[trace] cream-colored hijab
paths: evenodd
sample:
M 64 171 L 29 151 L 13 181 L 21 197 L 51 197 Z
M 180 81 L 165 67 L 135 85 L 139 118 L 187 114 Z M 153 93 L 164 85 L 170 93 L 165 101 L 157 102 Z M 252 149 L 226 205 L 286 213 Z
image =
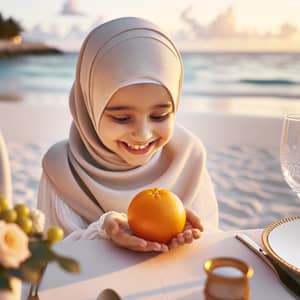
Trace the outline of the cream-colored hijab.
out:
M 97 133 L 102 112 L 113 94 L 122 87 L 137 82 L 151 81 L 162 85 L 170 92 L 176 112 L 181 91 L 183 74 L 181 57 L 177 49 L 169 37 L 154 24 L 143 19 L 130 17 L 114 20 L 106 23 L 94 29 L 87 37 L 82 46 L 77 63 L 76 76 L 70 95 L 70 107 L 73 118 L 73 123 L 70 131 L 69 140 L 54 145 L 46 154 L 43 161 L 44 172 L 63 201 L 89 222 L 96 221 L 102 213 L 111 210 L 126 212 L 131 199 L 137 193 L 143 189 L 153 187 L 159 187 L 169 189 L 178 195 L 184 203 L 189 204 L 197 200 L 205 160 L 203 148 L 198 140 L 189 132 L 178 125 L 170 142 L 153 156 L 149 162 L 140 167 L 132 168 L 117 155 L 104 147 Z

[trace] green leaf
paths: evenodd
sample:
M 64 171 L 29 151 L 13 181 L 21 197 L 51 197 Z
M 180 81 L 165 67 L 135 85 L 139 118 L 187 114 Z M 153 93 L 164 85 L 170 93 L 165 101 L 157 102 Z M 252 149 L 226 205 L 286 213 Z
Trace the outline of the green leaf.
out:
M 37 283 L 41 275 L 42 271 L 47 265 L 49 261 L 55 260 L 55 253 L 50 249 L 48 244 L 44 241 L 34 241 L 36 242 L 31 242 L 29 247 L 32 254 L 26 261 L 22 263 L 19 269 L 16 274 L 17 277 L 22 278 L 22 280 L 32 283 Z
M 40 268 L 44 266 L 50 261 L 54 259 L 55 259 L 55 254 L 49 247 L 48 243 L 44 241 L 37 241 L 30 243 L 29 247 L 31 252 L 31 256 L 25 261 L 26 264 L 30 264 L 33 268 Z
M 39 233 L 31 233 L 30 238 L 32 241 L 38 240 L 41 241 L 43 240 L 43 234 Z
M 66 271 L 72 273 L 80 273 L 80 267 L 79 263 L 75 260 L 71 258 L 64 257 L 62 256 L 56 255 L 56 261 L 60 266 L 61 267 Z
M 28 265 L 22 265 L 20 269 L 19 270 L 20 275 L 16 277 L 20 277 L 25 281 L 34 284 L 38 282 L 40 278 L 41 274 L 41 268 L 37 269 L 33 269 Z
M 6 276 L 7 278 L 16 277 L 22 280 L 24 279 L 21 275 L 19 269 L 7 269 Z
M 33 270 L 28 267 L 28 266 L 23 265 L 17 270 L 9 270 L 8 275 L 9 273 L 9 277 L 14 277 L 18 278 L 23 281 L 25 281 L 31 283 L 37 283 L 40 277 L 41 272 L 39 271 L 41 270 Z
M 11 288 L 10 283 L 8 278 L 4 276 L 0 276 L 0 290 L 11 290 Z
M 1 277 L 4 273 L 5 275 L 6 270 L 5 267 L 0 264 L 0 275 Z
M 27 268 L 32 270 L 34 271 L 38 271 L 42 269 L 46 264 L 47 266 L 47 261 L 42 260 L 33 258 L 31 258 L 27 260 L 21 265 L 20 269 L 24 268 L 27 269 Z

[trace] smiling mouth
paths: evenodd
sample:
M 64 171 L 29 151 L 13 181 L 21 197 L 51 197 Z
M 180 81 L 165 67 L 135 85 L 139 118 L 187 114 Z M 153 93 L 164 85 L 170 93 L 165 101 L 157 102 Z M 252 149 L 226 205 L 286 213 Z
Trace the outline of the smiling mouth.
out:
M 157 141 L 158 140 L 155 140 L 145 144 L 132 144 L 124 142 L 123 141 L 119 142 L 122 146 L 126 150 L 131 153 L 136 154 L 144 154 L 148 152 Z

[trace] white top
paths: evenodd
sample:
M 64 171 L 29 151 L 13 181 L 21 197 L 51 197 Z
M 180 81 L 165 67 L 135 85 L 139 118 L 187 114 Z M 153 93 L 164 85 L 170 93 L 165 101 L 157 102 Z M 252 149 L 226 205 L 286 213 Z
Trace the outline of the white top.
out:
M 38 208 L 44 212 L 46 217 L 46 225 L 45 227 L 46 231 L 49 226 L 56 225 L 61 227 L 64 229 L 65 235 L 67 240 L 71 240 L 90 239 L 88 240 L 105 238 L 105 233 L 103 232 L 102 225 L 105 217 L 110 211 L 100 216 L 98 220 L 89 224 L 79 215 L 73 210 L 58 196 L 51 183 L 43 173 L 42 175 L 39 186 L 38 201 Z M 218 207 L 211 180 L 207 171 L 206 171 L 202 181 L 201 194 L 201 199 L 207 199 L 207 201 L 194 201 L 193 206 L 188 208 L 193 210 L 200 215 L 204 227 L 204 231 L 218 230 Z

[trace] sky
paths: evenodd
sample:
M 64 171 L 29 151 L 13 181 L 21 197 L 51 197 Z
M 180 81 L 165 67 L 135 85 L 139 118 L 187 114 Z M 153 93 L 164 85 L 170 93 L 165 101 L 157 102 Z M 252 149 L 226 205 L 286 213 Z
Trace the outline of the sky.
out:
M 5 18 L 12 17 L 19 21 L 25 30 L 23 35 L 26 40 L 42 41 L 65 50 L 78 51 L 84 38 L 91 29 L 100 24 L 111 19 L 124 16 L 136 16 L 146 18 L 156 23 L 171 35 L 180 49 L 186 51 L 300 51 L 300 0 L 172 0 L 111 0 L 107 1 L 97 0 L 0 0 L 0 11 Z

